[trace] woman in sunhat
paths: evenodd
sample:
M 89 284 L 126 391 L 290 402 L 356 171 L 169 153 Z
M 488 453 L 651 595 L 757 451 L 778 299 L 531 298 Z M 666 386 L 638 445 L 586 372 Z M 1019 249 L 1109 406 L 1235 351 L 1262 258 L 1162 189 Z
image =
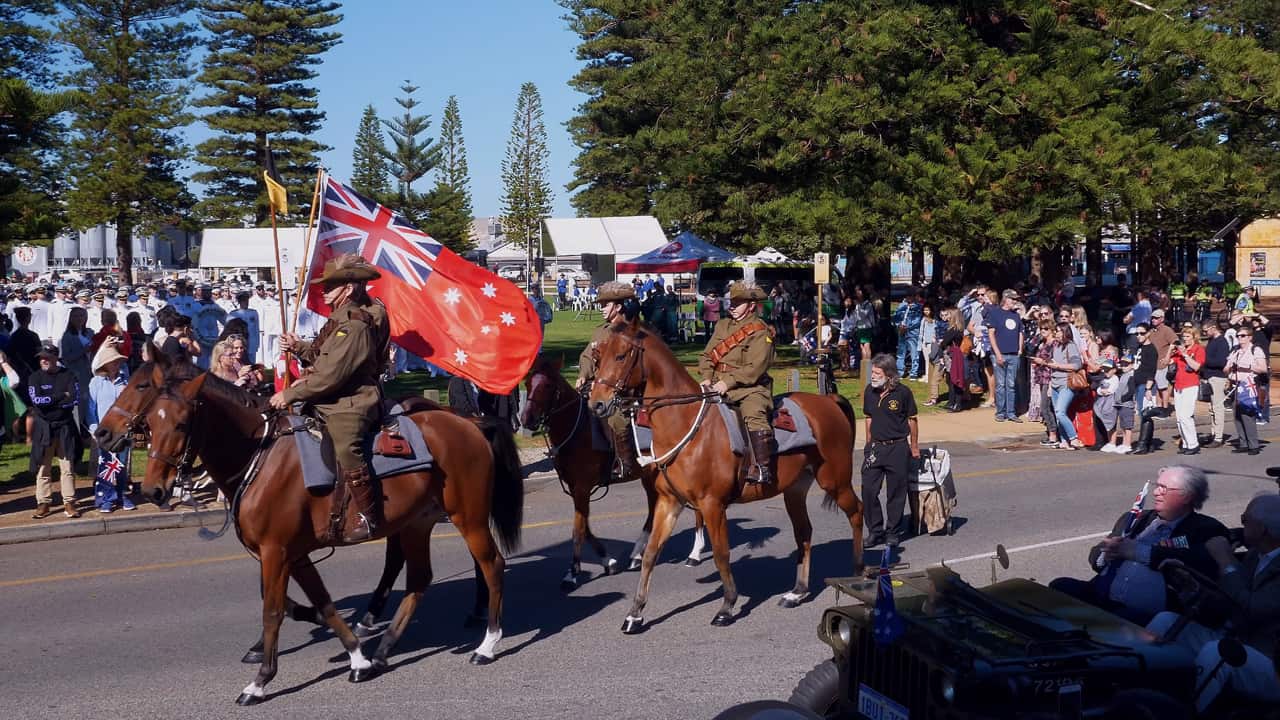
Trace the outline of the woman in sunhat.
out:
M 107 336 L 92 360 L 92 367 L 94 376 L 89 385 L 89 427 L 91 434 L 122 392 L 128 380 L 127 362 L 128 358 L 121 350 L 122 343 L 115 335 Z M 116 454 L 99 448 L 94 453 L 97 461 L 94 482 L 94 503 L 100 513 L 109 513 L 118 508 L 131 511 L 136 508 L 128 496 L 130 455 L 132 447 L 131 443 Z

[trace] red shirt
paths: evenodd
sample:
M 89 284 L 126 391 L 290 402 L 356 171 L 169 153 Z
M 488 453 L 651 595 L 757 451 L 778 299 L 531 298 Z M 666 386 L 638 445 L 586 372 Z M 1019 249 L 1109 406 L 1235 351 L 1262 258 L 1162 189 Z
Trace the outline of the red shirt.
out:
M 1180 390 L 1192 387 L 1198 387 L 1200 379 L 1199 370 L 1190 370 L 1182 354 L 1174 350 L 1173 361 L 1177 367 L 1173 385 L 1175 390 Z M 1206 353 L 1204 346 L 1197 344 L 1187 348 L 1187 354 L 1197 363 L 1197 367 L 1202 366 L 1205 361 Z

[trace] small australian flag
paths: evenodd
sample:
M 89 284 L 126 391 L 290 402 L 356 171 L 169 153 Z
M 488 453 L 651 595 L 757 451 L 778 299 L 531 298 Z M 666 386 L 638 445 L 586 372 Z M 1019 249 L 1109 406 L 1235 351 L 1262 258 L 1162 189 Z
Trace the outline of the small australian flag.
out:
M 879 573 L 876 604 L 873 613 L 873 624 L 872 633 L 874 641 L 879 645 L 886 645 L 895 642 L 904 632 L 903 620 L 897 612 L 893 594 L 892 583 L 888 565 L 888 552 L 882 553 Z

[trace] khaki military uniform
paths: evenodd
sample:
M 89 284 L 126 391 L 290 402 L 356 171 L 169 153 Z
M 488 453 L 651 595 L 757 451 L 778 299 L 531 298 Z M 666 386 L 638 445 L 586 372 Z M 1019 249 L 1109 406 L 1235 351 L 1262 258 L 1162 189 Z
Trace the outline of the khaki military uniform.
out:
M 762 320 L 753 315 L 739 321 L 730 317 L 719 320 L 699 362 L 700 377 L 713 384 L 722 380 L 728 388 L 725 398 L 738 407 L 749 431 L 771 433 L 770 416 L 773 407 L 772 379 L 768 372 L 774 357 L 773 333 Z M 734 337 L 740 338 L 730 347 L 721 344 Z M 723 352 L 719 357 L 714 357 L 717 351 Z
M 580 372 L 579 376 L 583 381 L 583 387 L 589 388 L 589 383 L 595 378 L 598 364 L 598 347 L 606 341 L 611 331 L 612 325 L 607 322 L 600 325 L 594 330 L 589 343 L 580 356 L 579 361 Z M 613 413 L 604 421 L 614 433 L 630 433 L 629 419 L 620 413 Z
M 337 463 L 343 471 L 362 468 L 367 460 L 364 448 L 364 438 L 380 421 L 382 395 L 378 379 L 388 355 L 389 327 L 385 308 L 377 302 L 361 303 L 353 301 L 336 308 L 314 342 L 298 342 L 293 351 L 311 369 L 307 375 L 284 391 L 284 399 L 291 403 L 302 402 L 310 403 L 332 439 Z

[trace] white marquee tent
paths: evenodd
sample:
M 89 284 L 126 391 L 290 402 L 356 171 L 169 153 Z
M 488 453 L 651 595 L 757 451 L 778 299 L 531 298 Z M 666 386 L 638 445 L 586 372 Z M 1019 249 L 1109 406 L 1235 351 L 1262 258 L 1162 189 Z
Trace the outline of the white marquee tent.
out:
M 274 274 L 275 264 L 274 242 L 271 228 L 217 228 L 203 230 L 199 264 L 202 269 L 269 268 Z M 305 227 L 291 227 L 278 229 L 284 287 L 292 288 L 295 283 L 297 268 L 305 263 L 304 252 Z M 314 242 L 314 230 L 311 238 Z

